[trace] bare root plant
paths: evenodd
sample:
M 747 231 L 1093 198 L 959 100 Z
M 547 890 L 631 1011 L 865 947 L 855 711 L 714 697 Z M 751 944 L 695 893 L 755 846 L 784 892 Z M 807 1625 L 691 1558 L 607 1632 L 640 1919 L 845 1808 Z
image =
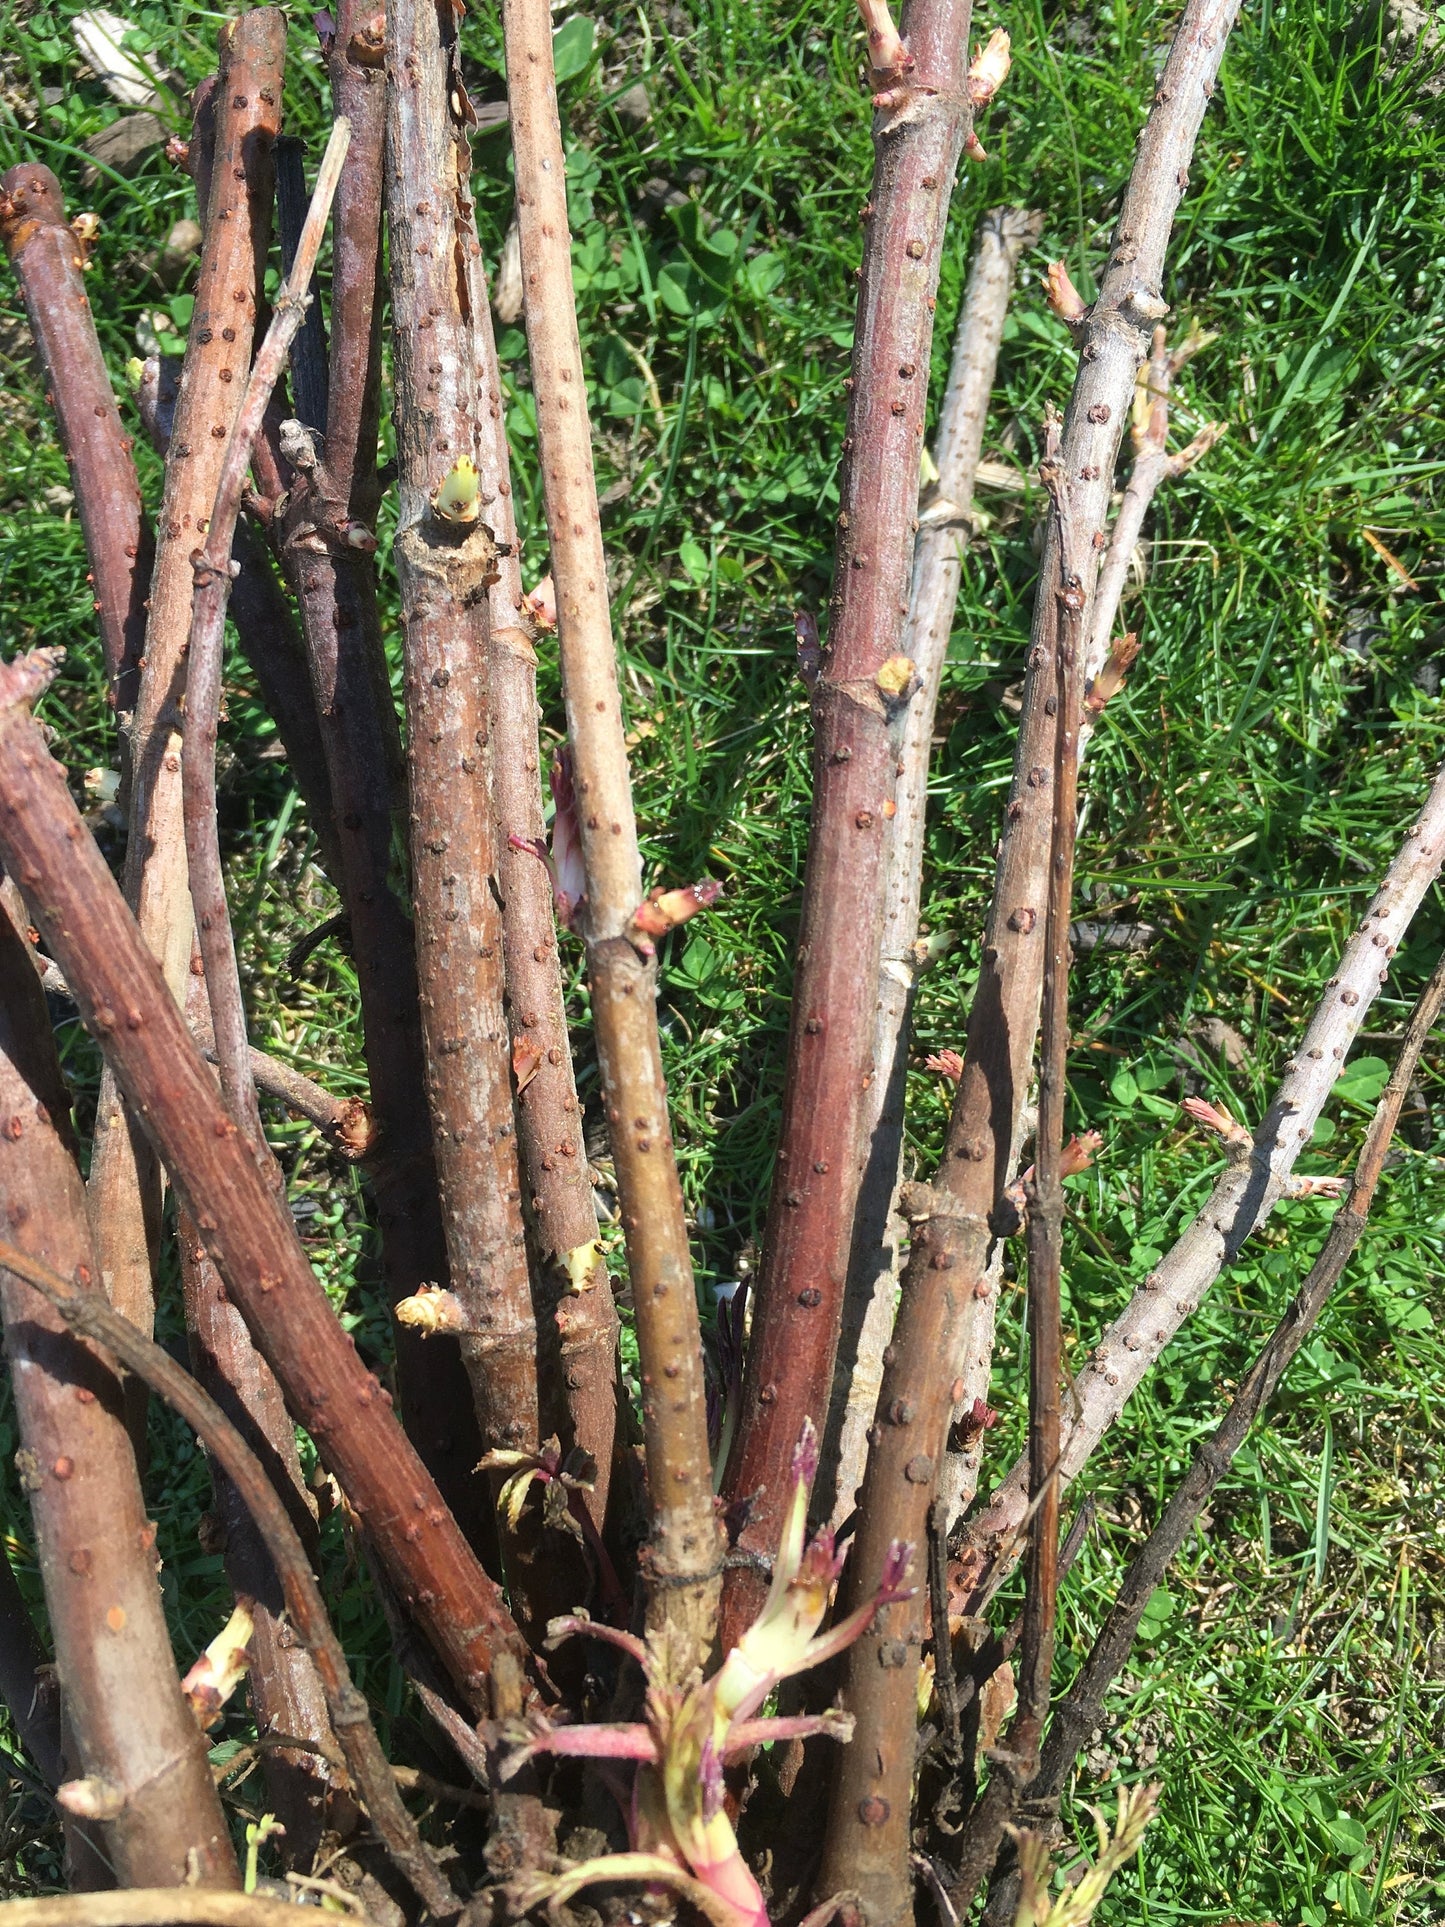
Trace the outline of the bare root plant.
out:
M 1070 1177 L 1094 1157 L 1097 1135 L 1070 1131 L 1070 995 L 1083 758 L 1147 637 L 1116 634 L 1121 595 L 1155 497 L 1210 457 L 1221 423 L 1169 448 L 1180 373 L 1210 338 L 1165 330 L 1168 247 L 1239 0 L 1187 0 L 1162 66 L 1092 304 L 1055 262 L 1045 286 L 1077 350 L 1069 404 L 1040 423 L 1041 540 L 1016 745 L 963 1051 L 928 1060 L 950 1083 L 952 1111 L 932 1181 L 905 1182 L 905 1102 L 917 984 L 944 956 L 919 922 L 936 719 L 1009 299 L 1044 215 L 996 207 L 980 221 L 930 461 L 925 456 L 934 320 L 955 176 L 1011 66 L 1007 34 L 969 49 L 970 0 L 860 1 L 874 119 L 829 607 L 796 618 L 811 727 L 811 817 L 777 1145 L 751 1321 L 718 1313 L 731 1347 L 714 1411 L 658 1014 L 660 946 L 721 896 L 713 880 L 645 876 L 629 759 L 629 668 L 616 642 L 635 569 L 606 540 L 573 275 L 566 146 L 545 0 L 502 0 L 519 280 L 536 443 L 512 448 L 475 206 L 458 6 L 344 1 L 317 21 L 336 119 L 309 198 L 305 147 L 282 133 L 284 21 L 261 7 L 225 26 L 184 147 L 205 233 L 185 363 L 148 362 L 137 400 L 165 471 L 159 502 L 143 501 L 55 177 L 33 160 L 6 174 L 0 218 L 72 469 L 122 773 L 122 879 L 92 836 L 41 719 L 65 651 L 16 652 L 0 668 L 0 1306 L 56 1679 L 9 1565 L 0 1567 L 0 1693 L 67 1830 L 70 1884 L 122 1892 L 0 1905 L 0 1923 L 197 1921 L 275 1927 L 280 1903 L 255 1889 L 257 1852 L 276 1829 L 287 1879 L 375 1920 L 515 1920 L 600 1886 L 730 1927 L 914 1920 L 1086 1921 L 1155 1810 L 1155 1790 L 1126 1792 L 1082 1881 L 1049 1899 L 1063 1793 L 1160 1582 L 1346 1269 L 1445 991 L 1440 968 L 1418 1004 L 1325 1249 L 1135 1559 L 1079 1676 L 1057 1695 L 1059 1589 L 1090 1528 L 1086 1506 L 1062 1534 L 1064 1502 L 1135 1390 L 1278 1202 L 1342 1189 L 1295 1167 L 1445 857 L 1445 771 L 1425 796 L 1255 1129 L 1191 1099 L 1229 1160 L 1204 1205 L 1069 1380 L 1064 1361 Z M 260 1049 L 218 791 L 228 614 L 285 746 L 353 957 L 369 1093 L 344 1100 Z M 144 1508 L 144 1386 L 197 1432 L 211 1458 L 235 1615 L 184 1674 L 172 1653 Z M 305 1118 L 367 1181 L 395 1357 L 372 1371 L 298 1237 L 260 1099 Z M 1017 1236 L 1027 1276 L 1028 1442 L 977 1506 L 1005 1252 Z M 247 1674 L 268 1803 L 236 1856 L 204 1736 Z M 354 1588 L 386 1613 L 406 1715 L 346 1640 L 317 1499 L 342 1514 Z M 86 1185 L 48 1012 L 78 1013 L 105 1062 Z M 391 692 L 377 522 L 394 478 L 401 702 Z M 151 1334 L 177 1256 L 194 1378 Z M 556 649 L 566 740 L 545 744 L 537 667 Z M 615 1173 L 620 1244 L 600 1236 L 588 1149 Z M 547 582 L 524 581 L 523 481 L 551 556 Z M 267 313 L 273 199 L 285 276 Z M 590 1036 L 569 996 L 573 959 L 585 970 Z M 997 1599 L 1022 1565 L 1023 1612 L 1006 1621 Z M 393 407 L 394 470 L 379 467 L 384 395 Z M 1133 468 L 1115 506 L 1120 447 L 1132 418 Z M 311 286 L 329 234 L 330 286 Z

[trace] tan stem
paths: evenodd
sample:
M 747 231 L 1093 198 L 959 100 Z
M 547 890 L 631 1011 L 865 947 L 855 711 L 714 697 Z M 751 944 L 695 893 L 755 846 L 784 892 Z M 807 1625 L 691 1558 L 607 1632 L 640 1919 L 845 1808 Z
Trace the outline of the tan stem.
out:
M 530 359 L 558 616 L 559 644 L 587 882 L 586 933 L 594 1015 L 637 1321 L 651 1518 L 647 1576 L 649 1623 L 674 1627 L 704 1656 L 714 1636 L 722 1547 L 713 1505 L 699 1321 L 681 1192 L 671 1138 L 655 1008 L 655 976 L 625 935 L 641 899 L 641 871 L 627 759 L 571 269 L 564 158 L 552 60 L 551 20 L 546 0 L 505 0 L 503 13 Z
M 508 842 L 511 834 L 533 844 L 544 837 L 535 652 L 526 615 L 500 374 L 482 257 L 468 251 L 477 392 L 477 459 L 487 522 L 497 545 L 495 577 L 488 590 L 491 626 L 489 681 L 492 792 L 497 823 L 507 1015 L 517 1081 L 515 1100 L 521 1173 L 543 1262 L 537 1286 L 542 1432 L 586 1453 L 597 1467 L 594 1487 L 584 1500 L 599 1531 L 606 1517 L 616 1431 L 618 1317 L 597 1240 L 596 1210 L 588 1178 L 565 1007 L 550 882 L 543 864 Z

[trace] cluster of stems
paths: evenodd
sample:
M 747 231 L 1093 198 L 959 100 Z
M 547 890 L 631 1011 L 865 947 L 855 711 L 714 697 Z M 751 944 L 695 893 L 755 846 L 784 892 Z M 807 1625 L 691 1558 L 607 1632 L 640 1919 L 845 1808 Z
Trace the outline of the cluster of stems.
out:
M 658 943 L 718 889 L 643 876 L 572 272 L 565 155 L 547 0 L 502 0 L 516 231 L 551 593 L 525 590 L 503 392 L 470 182 L 472 126 L 454 6 L 347 0 L 316 20 L 336 118 L 310 193 L 304 145 L 281 135 L 285 19 L 262 6 L 222 29 L 218 72 L 195 92 L 187 159 L 204 231 L 185 361 L 145 365 L 136 402 L 166 471 L 152 527 L 88 305 L 84 251 L 49 171 L 29 162 L 5 175 L 0 216 L 72 467 L 117 731 L 127 845 L 119 884 L 86 827 L 36 714 L 64 652 L 42 649 L 0 664 L 0 1304 L 59 1691 L 8 1565 L 0 1568 L 0 1689 L 66 1823 L 71 1884 L 136 1889 L 103 1918 L 270 1919 L 242 1882 L 202 1732 L 247 1670 L 271 1811 L 302 1883 L 324 1841 L 389 1858 L 406 1904 L 439 1921 L 461 1915 L 473 1869 L 443 1866 L 406 1803 L 344 1656 L 314 1569 L 319 1525 L 297 1428 L 339 1491 L 421 1706 L 487 1794 L 486 1874 L 514 1914 L 603 1880 L 672 1889 L 722 1927 L 767 1927 L 734 1783 L 762 1743 L 844 1742 L 825 1780 L 790 1755 L 777 1783 L 809 1813 L 817 1913 L 900 1927 L 913 1919 L 917 1831 L 941 1770 L 963 1818 L 927 1878 L 960 1919 L 997 1869 L 985 1919 L 1002 1927 L 1040 1880 L 1040 1839 L 1006 1847 L 1022 1802 L 1047 1829 L 1149 1597 L 1309 1329 L 1360 1236 L 1411 1074 L 1445 995 L 1445 969 L 1420 1002 L 1331 1238 L 1291 1310 L 1137 1559 L 1071 1695 L 1051 1709 L 1058 1588 L 1088 1524 L 1059 1541 L 1063 1495 L 1145 1374 L 1278 1199 L 1445 852 L 1445 771 L 1349 943 L 1257 1132 L 1213 1114 L 1231 1159 L 1203 1210 L 1063 1390 L 1064 1179 L 1096 1140 L 1066 1138 L 1071 920 L 1082 752 L 1138 650 L 1114 634 L 1122 592 L 1154 495 L 1209 453 L 1218 423 L 1170 453 L 1170 391 L 1201 337 L 1166 340 L 1165 251 L 1239 0 L 1188 0 L 1163 67 L 1092 306 L 1055 263 L 1046 288 L 1079 346 L 1068 409 L 1044 424 L 1045 519 L 1014 771 L 944 1153 L 931 1184 L 901 1183 L 912 996 L 933 947 L 919 936 L 933 732 L 1008 298 L 1043 216 L 1001 207 L 981 220 L 926 490 L 920 491 L 936 301 L 955 174 L 1009 65 L 1006 34 L 969 56 L 970 0 L 863 1 L 874 134 L 826 634 L 803 651 L 813 730 L 812 811 L 777 1153 L 743 1373 L 713 1466 L 699 1309 L 657 1024 Z M 229 616 L 286 748 L 354 964 L 368 1096 L 342 1101 L 256 1047 L 254 997 L 232 922 L 216 787 Z M 297 1111 L 365 1174 L 395 1326 L 394 1390 L 362 1357 L 302 1249 L 259 1097 Z M 209 1452 L 236 1618 L 183 1679 L 168 1639 L 143 1496 L 145 1386 L 193 1427 Z M 641 1455 L 630 1449 L 613 1293 L 594 1207 L 564 989 L 567 932 L 581 943 L 638 1353 Z M 1027 1219 L 1028 1446 L 974 1516 L 1003 1251 Z M 584 1758 L 600 1759 L 627 1811 L 628 1851 L 560 1860 L 550 1799 Z M 87 1184 L 48 1023 L 45 992 L 70 998 L 105 1061 Z M 391 698 L 377 565 L 383 373 L 390 369 L 403 715 Z M 536 667 L 555 635 L 566 718 L 548 852 Z M 193 1372 L 151 1342 L 167 1235 L 175 1239 Z M 842 1705 L 761 1711 L 780 1683 L 826 1660 Z M 1021 1619 L 993 1635 L 981 1615 L 1020 1559 L 1028 1575 Z M 1132 406 L 1135 465 L 1111 526 L 1115 471 Z M 610 1671 L 558 1642 L 584 1632 L 621 1659 Z M 1017 1651 L 1018 1709 L 999 1731 L 999 1686 Z M 920 1730 L 920 1667 L 932 1660 L 938 1723 Z M 267 312 L 273 200 L 284 278 Z M 993 1747 L 980 1791 L 968 1710 Z M 311 285 L 329 233 L 329 301 Z M 953 1635 L 974 1621 L 971 1675 Z

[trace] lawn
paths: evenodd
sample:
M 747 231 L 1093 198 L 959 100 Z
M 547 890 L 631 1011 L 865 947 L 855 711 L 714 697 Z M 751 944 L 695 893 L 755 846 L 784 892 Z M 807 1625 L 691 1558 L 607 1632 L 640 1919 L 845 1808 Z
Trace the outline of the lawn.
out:
M 1148 926 L 1140 948 L 1081 948 L 1073 981 L 1072 1127 L 1103 1132 L 1104 1154 L 1071 1188 L 1064 1320 L 1075 1363 L 1200 1203 L 1221 1161 L 1178 1109 L 1194 1091 L 1254 1121 L 1445 749 L 1445 627 L 1440 612 L 1445 326 L 1445 53 L 1349 1 L 1257 3 L 1237 26 L 1181 208 L 1166 286 L 1176 338 L 1193 322 L 1213 335 L 1182 377 L 1175 438 L 1221 418 L 1226 438 L 1156 505 L 1126 616 L 1144 651 L 1089 751 L 1078 916 Z M 862 202 L 872 160 L 860 30 L 850 6 L 646 2 L 629 11 L 557 9 L 575 267 L 648 882 L 722 876 L 727 896 L 665 950 L 661 1017 L 676 1136 L 705 1300 L 752 1262 L 771 1174 L 808 809 L 808 701 L 793 668 L 793 610 L 826 605 Z M 1139 1651 L 1075 1785 L 1076 1821 L 1121 1780 L 1162 1779 L 1161 1813 L 1098 1918 L 1109 1922 L 1427 1922 L 1445 1915 L 1445 1486 L 1439 1423 L 1445 1356 L 1434 1313 L 1445 1269 L 1445 1041 L 1428 1053 L 1369 1229 L 1342 1288 L 1146 1619 Z M 1015 65 L 956 197 L 938 307 L 934 388 L 939 390 L 977 216 L 1010 201 L 1046 214 L 1008 322 L 984 455 L 1015 470 L 1020 487 L 981 491 L 938 720 L 924 923 L 959 940 L 925 982 L 915 1026 L 909 1154 L 926 1170 L 941 1140 L 949 1090 L 922 1059 L 961 1042 L 1011 755 L 1034 580 L 1042 412 L 1068 399 L 1075 351 L 1039 289 L 1044 263 L 1061 257 L 1090 296 L 1174 10 L 1016 0 L 978 17 L 1013 34 Z M 0 164 L 38 156 L 61 175 L 70 208 L 99 214 L 89 291 L 118 392 L 140 343 L 185 336 L 189 267 L 164 258 L 192 191 L 158 146 L 87 181 L 85 141 L 123 111 L 75 56 L 71 6 L 10 3 L 0 14 Z M 240 655 L 229 662 L 221 813 L 255 1041 L 342 1091 L 364 1083 L 354 971 L 334 940 L 293 969 L 289 953 L 337 904 Z M 1330 1206 L 1283 1205 L 1177 1339 L 1086 1475 L 1099 1521 L 1063 1592 L 1060 1678 L 1084 1652 L 1126 1560 L 1319 1248 Z M 116 762 L 81 537 L 12 280 L 0 285 L 0 605 L 4 652 L 61 641 L 71 655 L 45 710 L 76 779 Z M 372 1357 L 387 1335 L 365 1198 L 305 1126 L 270 1120 L 306 1246 Z M 156 1411 L 149 1482 L 177 1648 L 189 1657 L 219 1624 L 226 1582 L 199 1535 L 209 1476 L 189 1437 Z M 1445 941 L 1440 891 L 1423 907 L 1302 1168 L 1346 1172 L 1405 1014 Z M 482 243 L 494 267 L 512 208 L 498 21 L 479 0 L 463 22 Z M 405 1689 L 333 1519 L 325 1549 L 327 1590 L 360 1681 L 395 1720 L 407 1718 Z M 547 566 L 523 338 L 499 327 L 527 581 Z M 135 43 L 176 75 L 175 132 L 186 90 L 212 66 L 218 13 L 149 4 L 131 10 Z M 17 1775 L 10 1783 L 0 1886 L 31 1892 L 58 1882 L 58 1835 Z M 1005 1296 L 989 1466 L 1004 1471 L 1022 1437 L 1021 1286 Z M 318 152 L 329 103 L 308 11 L 294 12 L 286 123 Z M 29 1513 L 13 1476 L 1 1498 L 9 1555 L 37 1600 Z M 99 1060 L 68 1008 L 56 1009 L 84 1128 Z M 582 1095 L 597 1099 L 580 945 L 573 945 L 572 1021 Z M 561 736 L 556 661 L 542 662 L 546 731 Z M 244 1766 L 245 1715 L 231 1717 L 216 1754 Z M 176 1292 L 162 1327 L 182 1343 Z M 160 467 L 139 452 L 152 504 Z

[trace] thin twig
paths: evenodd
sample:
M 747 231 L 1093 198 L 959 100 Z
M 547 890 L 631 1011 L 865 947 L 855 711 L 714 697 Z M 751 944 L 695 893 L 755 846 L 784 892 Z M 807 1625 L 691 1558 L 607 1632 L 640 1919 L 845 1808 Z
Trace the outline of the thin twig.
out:
M 1057 712 L 1043 991 L 1036 1159 L 1028 1226 L 1029 1432 L 1027 1445 L 1031 1523 L 1017 1711 L 1007 1739 L 1008 1763 L 1000 1763 L 964 1829 L 963 1861 L 973 1857 L 991 1864 L 1019 1797 L 1034 1777 L 1050 1699 L 1057 1606 L 1062 1347 L 1061 1281 L 1064 1204 L 1061 1167 L 1067 1077 L 1069 934 L 1076 840 L 1079 733 L 1082 711 L 1083 583 L 1067 574 L 1052 589 L 1058 605 L 1055 702 Z M 1058 428 L 1050 423 L 1042 469 L 1061 525 L 1072 513 L 1072 479 L 1058 463 Z M 1062 562 L 1074 549 L 1068 528 L 1062 526 L 1056 552 Z
M 1079 1752 L 1102 1719 L 1105 1695 L 1126 1662 L 1149 1601 L 1316 1322 L 1362 1236 L 1394 1132 L 1422 1054 L 1445 1001 L 1445 962 L 1442 958 L 1416 1004 L 1401 1049 L 1364 1139 L 1349 1191 L 1300 1290 L 1246 1376 L 1212 1437 L 1203 1445 L 1126 1572 L 1112 1606 L 1078 1675 L 1054 1712 L 1036 1776 L 1028 1788 L 1029 1824 L 1036 1830 L 1054 1827 L 1065 1782 Z M 982 1927 L 1010 1927 L 1016 1885 L 1007 1875 L 992 1888 Z
M 1199 1301 L 1284 1194 L 1295 1162 L 1306 1146 L 1352 1043 L 1389 974 L 1388 965 L 1445 860 L 1445 771 L 1443 767 L 1358 929 L 1339 958 L 1321 1003 L 1290 1060 L 1247 1156 L 1224 1171 L 1203 1207 L 1091 1351 L 1088 1368 L 1075 1379 L 1072 1424 L 1061 1445 L 1060 1480 L 1067 1486 Z M 1027 1471 L 1020 1460 L 998 1487 L 986 1509 L 969 1526 L 970 1540 L 996 1555 L 988 1592 L 999 1582 L 1023 1522 L 1028 1502 Z
M 252 452 L 272 392 L 285 367 L 289 345 L 301 326 L 309 300 L 308 290 L 350 136 L 350 124 L 341 118 L 334 124 L 290 273 L 248 378 L 240 410 L 232 427 L 217 483 L 204 546 L 194 555 L 195 593 L 187 661 L 186 727 L 182 763 L 185 834 L 191 896 L 204 964 L 222 1089 L 232 1116 L 259 1156 L 264 1154 L 264 1138 L 249 1064 L 244 1007 L 221 863 L 215 787 L 215 759 L 219 717 L 224 622 L 232 578 L 231 547 Z
M 1167 446 L 1170 395 L 1174 379 L 1204 338 L 1187 338 L 1176 353 L 1170 354 L 1162 325 L 1154 330 L 1149 360 L 1141 370 L 1136 390 L 1136 417 L 1132 433 L 1135 458 L 1124 497 L 1110 533 L 1110 544 L 1099 573 L 1084 658 L 1085 686 L 1094 682 L 1110 653 L 1114 623 L 1146 515 L 1160 486 L 1187 473 L 1227 431 L 1225 422 L 1208 422 L 1186 447 L 1171 456 Z

